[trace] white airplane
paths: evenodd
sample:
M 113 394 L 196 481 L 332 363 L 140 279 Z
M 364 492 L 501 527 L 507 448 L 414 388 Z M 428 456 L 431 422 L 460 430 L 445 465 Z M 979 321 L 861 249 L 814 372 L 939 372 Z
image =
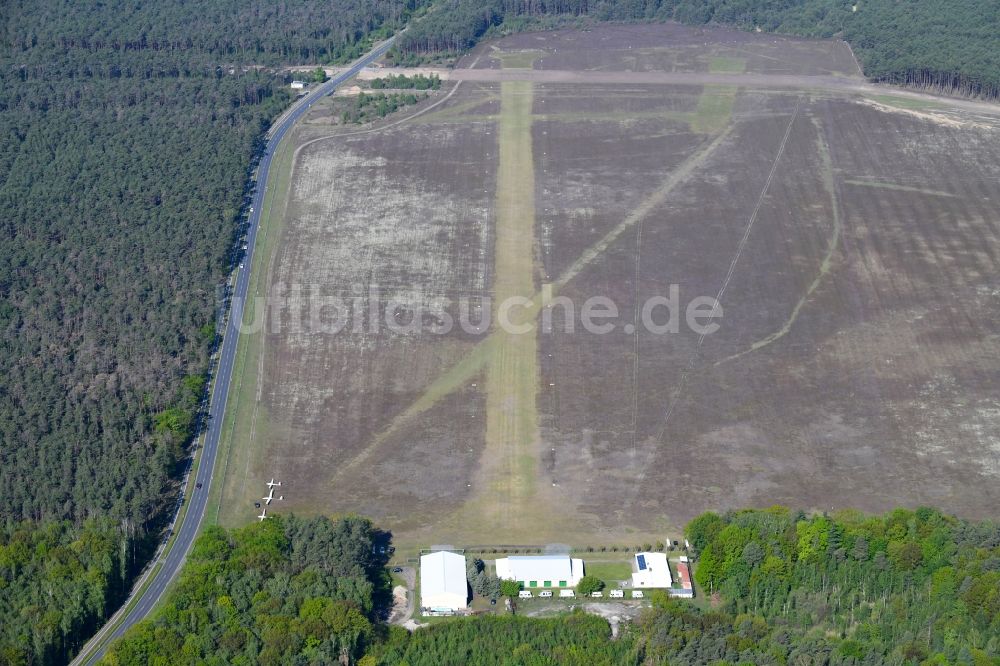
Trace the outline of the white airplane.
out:
M 273 476 L 271 480 L 266 485 L 270 488 L 272 488 L 276 486 L 281 486 L 281 482 L 275 482 Z
M 265 506 L 262 510 L 262 515 L 261 513 L 258 517 L 259 521 L 263 521 L 266 517 L 266 508 Z
M 283 495 L 278 497 L 279 498 L 274 498 L 273 494 L 274 490 L 273 487 L 271 487 L 267 496 L 262 497 L 265 503 L 265 505 L 269 505 L 273 499 L 283 500 Z

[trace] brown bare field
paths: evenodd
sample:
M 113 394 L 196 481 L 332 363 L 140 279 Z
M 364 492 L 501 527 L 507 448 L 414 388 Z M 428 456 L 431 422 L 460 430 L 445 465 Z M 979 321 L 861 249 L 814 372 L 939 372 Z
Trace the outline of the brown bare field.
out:
M 1000 482 L 1000 140 L 996 116 L 941 100 L 923 107 L 908 98 L 819 89 L 809 81 L 859 74 L 845 44 L 667 25 L 518 35 L 479 48 L 460 67 L 503 71 L 500 80 L 466 81 L 369 129 L 334 128 L 322 104 L 302 127 L 281 235 L 266 278 L 270 294 L 263 358 L 243 376 L 268 426 L 256 431 L 246 478 L 281 477 L 285 499 L 275 510 L 364 513 L 392 530 L 401 544 L 616 544 L 659 539 L 702 511 L 782 503 L 806 509 L 858 508 L 877 512 L 898 505 L 932 504 L 969 517 L 997 516 Z M 517 295 L 530 300 L 519 321 L 554 320 L 553 331 L 434 334 L 425 328 L 459 316 L 458 298 Z M 724 311 L 716 334 L 654 333 L 643 328 L 638 308 L 650 298 L 669 295 L 675 284 L 682 310 L 695 296 L 719 297 Z M 532 71 L 704 73 L 705 78 L 745 71 L 754 77 L 732 85 L 545 81 Z M 612 298 L 619 311 L 611 333 L 583 332 L 578 313 L 587 297 Z M 370 327 L 371 309 L 399 311 L 401 323 L 415 306 L 438 310 L 421 332 Z M 222 519 L 233 524 L 252 519 L 252 493 L 240 497 L 238 475 L 227 477 Z M 576 331 L 561 326 L 565 306 L 543 301 L 543 285 L 575 304 Z M 334 297 L 354 299 L 351 323 L 337 332 Z M 803 88 L 767 86 L 768 76 L 802 76 Z
M 509 67 L 510 59 L 521 53 L 531 54 L 534 69 L 637 72 L 698 72 L 719 71 L 723 61 L 745 61 L 747 71 L 768 74 L 791 74 L 859 76 L 860 70 L 849 48 L 842 42 L 831 40 L 809 40 L 772 35 L 760 35 L 714 27 L 699 28 L 673 24 L 654 25 L 609 25 L 586 31 L 564 30 L 516 35 L 506 38 L 494 48 L 488 45 L 479 66 L 485 68 Z M 501 64 L 504 56 L 508 63 Z

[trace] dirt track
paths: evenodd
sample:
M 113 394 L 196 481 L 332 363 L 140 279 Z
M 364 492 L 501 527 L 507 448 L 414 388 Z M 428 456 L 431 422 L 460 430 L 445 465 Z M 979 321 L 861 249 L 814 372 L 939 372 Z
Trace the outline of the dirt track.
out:
M 877 85 L 854 77 L 767 74 L 759 73 L 730 74 L 685 72 L 620 72 L 516 69 L 512 70 L 480 69 L 442 70 L 443 77 L 458 81 L 485 82 L 529 81 L 536 83 L 656 85 L 736 86 L 756 89 L 781 88 L 848 93 L 863 95 L 890 95 L 934 103 L 965 110 L 1000 116 L 1000 104 L 947 97 L 904 90 L 889 86 Z

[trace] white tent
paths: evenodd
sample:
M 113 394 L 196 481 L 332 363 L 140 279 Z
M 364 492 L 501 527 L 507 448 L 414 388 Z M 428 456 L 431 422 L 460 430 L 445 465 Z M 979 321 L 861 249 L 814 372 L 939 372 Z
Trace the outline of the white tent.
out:
M 454 612 L 468 607 L 468 594 L 465 557 L 456 553 L 445 551 L 438 551 L 420 557 L 421 587 L 421 608 L 440 613 Z

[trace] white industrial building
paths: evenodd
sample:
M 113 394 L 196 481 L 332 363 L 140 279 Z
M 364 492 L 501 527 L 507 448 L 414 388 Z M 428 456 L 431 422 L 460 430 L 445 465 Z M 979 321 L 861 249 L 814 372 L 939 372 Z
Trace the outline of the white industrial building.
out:
M 524 588 L 574 588 L 584 575 L 583 559 L 572 559 L 567 555 L 543 555 L 541 556 L 513 556 L 496 560 L 496 574 L 498 578 L 519 581 Z
M 635 569 L 632 575 L 632 584 L 634 588 L 670 588 L 672 584 L 672 579 L 666 554 L 654 552 L 635 553 L 633 565 Z
M 421 584 L 420 593 L 420 606 L 426 613 L 441 614 L 451 613 L 468 608 L 468 590 L 466 578 L 466 561 L 463 555 L 446 551 L 440 551 L 420 556 L 420 565 Z
M 298 80 L 293 80 L 290 85 L 291 89 L 297 89 L 299 90 L 304 89 L 305 85 L 306 84 L 302 81 Z

